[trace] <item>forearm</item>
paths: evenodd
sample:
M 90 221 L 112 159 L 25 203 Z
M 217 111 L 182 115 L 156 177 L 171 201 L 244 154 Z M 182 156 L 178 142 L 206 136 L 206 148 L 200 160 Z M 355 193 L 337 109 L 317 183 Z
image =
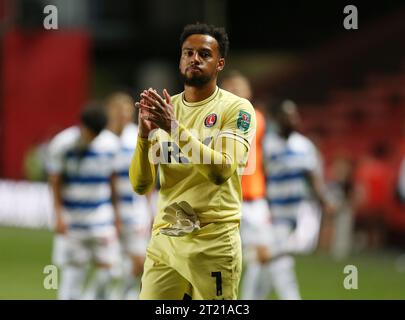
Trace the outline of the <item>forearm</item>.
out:
M 155 182 L 156 172 L 156 168 L 154 164 L 149 161 L 149 157 L 148 155 L 151 144 L 148 140 L 144 138 L 138 137 L 136 149 L 133 157 L 131 163 L 129 170 L 129 177 L 134 191 L 139 194 L 143 195 L 150 191 L 153 187 Z
M 62 206 L 60 201 L 56 202 L 54 198 L 54 209 L 55 219 L 58 220 L 63 220 L 62 211 Z
M 231 177 L 234 173 L 247 150 L 245 146 L 235 140 L 228 138 L 220 138 L 216 141 L 213 149 L 205 145 L 195 137 L 183 126 L 179 124 L 178 139 L 178 143 L 182 152 L 191 162 L 200 173 L 210 181 L 218 185 L 222 184 Z
M 111 197 L 111 201 L 113 209 L 114 217 L 116 221 L 120 221 L 119 208 L 119 204 L 118 206 L 119 201 L 117 187 L 117 178 L 116 174 L 113 174 L 110 178 Z
M 62 218 L 62 208 L 61 187 L 61 178 L 60 176 L 55 174 L 56 175 L 50 175 L 49 178 L 49 183 L 51 187 L 53 199 L 53 207 L 56 221 L 61 220 Z
M 315 198 L 321 205 L 321 206 L 325 206 L 327 203 L 327 201 L 325 193 L 325 187 L 323 182 L 321 178 L 316 174 L 312 172 L 309 172 L 307 176 L 308 182 L 311 187 L 312 191 L 313 194 Z
M 323 206 L 327 205 L 327 200 L 324 188 L 321 187 L 321 185 L 317 185 L 316 189 L 315 187 L 314 189 L 314 193 L 317 200 L 318 200 L 322 207 L 325 207 Z

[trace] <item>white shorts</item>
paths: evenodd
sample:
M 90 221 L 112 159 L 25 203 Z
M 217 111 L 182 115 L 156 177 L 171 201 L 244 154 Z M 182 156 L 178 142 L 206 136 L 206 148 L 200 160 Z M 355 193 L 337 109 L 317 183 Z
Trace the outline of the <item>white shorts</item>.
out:
M 318 242 L 321 219 L 321 213 L 318 206 L 314 203 L 309 201 L 304 201 L 298 206 L 297 213 L 297 219 L 294 221 L 296 225 L 295 225 L 288 219 L 278 218 L 274 218 L 270 228 L 267 234 L 269 237 L 268 239 L 269 249 L 272 255 L 276 256 L 276 255 L 292 253 L 299 254 L 307 254 L 313 251 L 316 247 Z
M 148 242 L 150 238 L 150 231 L 151 227 L 152 219 L 151 209 L 147 201 L 146 196 L 138 199 L 134 203 L 134 207 L 133 212 L 127 213 L 127 217 L 123 216 L 122 219 L 123 223 L 122 232 L 120 240 L 123 251 L 127 254 L 131 255 L 144 256 L 146 253 L 146 249 Z
M 132 256 L 145 256 L 147 247 L 150 237 L 150 233 L 148 229 L 143 229 L 135 228 L 131 226 L 128 226 L 123 228 L 120 241 L 121 241 L 121 245 L 124 252 L 125 253 Z
M 53 241 L 52 256 L 52 263 L 57 266 L 60 267 L 66 264 L 67 262 L 67 253 L 66 255 L 67 247 L 68 243 L 67 242 L 66 236 L 63 234 L 55 234 L 54 237 Z
M 268 241 L 268 236 L 267 234 L 270 227 L 271 217 L 269 207 L 265 199 L 260 199 L 252 201 L 244 201 L 242 205 L 241 232 L 241 236 L 243 247 L 253 246 L 262 244 L 266 244 Z
M 118 239 L 116 233 L 108 233 L 99 235 L 80 233 L 69 233 L 65 235 L 56 235 L 54 239 L 53 256 L 53 263 L 59 266 L 70 264 L 81 266 L 86 265 L 91 262 L 98 264 L 114 265 L 120 261 L 120 248 Z

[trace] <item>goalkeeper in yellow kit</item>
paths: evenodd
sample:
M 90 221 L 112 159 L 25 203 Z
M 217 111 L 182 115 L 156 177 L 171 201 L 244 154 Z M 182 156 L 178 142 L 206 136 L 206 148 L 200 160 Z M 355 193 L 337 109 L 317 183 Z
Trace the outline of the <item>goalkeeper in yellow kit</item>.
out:
M 153 188 L 158 169 L 161 187 L 159 194 L 158 208 L 146 257 L 140 299 L 236 299 L 241 272 L 241 247 L 239 231 L 241 208 L 241 176 L 256 126 L 254 110 L 250 102 L 217 87 L 217 75 L 224 67 L 229 44 L 225 29 L 203 24 L 194 24 L 185 27 L 180 38 L 181 54 L 179 69 L 184 82 L 184 92 L 171 97 L 165 89 L 162 96 L 151 88 L 142 92 L 136 105 L 139 109 L 139 135 L 129 174 L 135 193 L 144 194 Z

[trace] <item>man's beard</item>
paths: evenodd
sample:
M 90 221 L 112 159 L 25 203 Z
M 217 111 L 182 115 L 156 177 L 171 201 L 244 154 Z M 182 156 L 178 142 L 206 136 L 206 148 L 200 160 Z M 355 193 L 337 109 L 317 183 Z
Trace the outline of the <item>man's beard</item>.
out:
M 186 73 L 182 73 L 180 70 L 180 76 L 183 82 L 186 86 L 195 87 L 200 88 L 198 87 L 202 87 L 208 83 L 212 78 L 212 76 L 208 75 L 195 75 L 191 77 L 187 77 Z

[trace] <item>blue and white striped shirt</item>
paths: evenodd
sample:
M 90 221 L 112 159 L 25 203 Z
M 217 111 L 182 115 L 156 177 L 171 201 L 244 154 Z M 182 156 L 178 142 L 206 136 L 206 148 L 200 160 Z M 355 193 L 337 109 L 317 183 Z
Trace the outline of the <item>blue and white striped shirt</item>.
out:
M 119 149 L 119 139 L 111 132 L 107 130 L 102 131 L 89 145 L 86 149 L 81 149 L 79 143 L 80 135 L 80 131 L 79 127 L 70 127 L 55 136 L 50 145 L 49 150 L 49 155 L 48 172 L 54 174 L 60 174 L 63 179 L 62 193 L 63 213 L 69 229 L 78 231 L 83 230 L 100 233 L 105 230 L 113 228 L 114 222 L 114 216 L 111 198 L 111 192 L 110 179 L 113 173 L 117 172 L 117 156 Z
M 136 146 L 138 133 L 138 127 L 133 123 L 131 123 L 126 125 L 120 137 L 120 141 L 121 145 L 119 154 L 117 158 L 118 182 L 117 190 L 119 197 L 119 210 L 124 226 L 136 225 L 142 222 L 143 216 L 147 216 L 146 207 L 146 197 L 137 195 L 134 191 L 129 179 L 129 169 Z
M 269 202 L 273 218 L 296 219 L 298 206 L 302 201 L 310 199 L 312 196 L 305 177 L 308 172 L 318 172 L 320 170 L 320 162 L 316 148 L 310 140 L 301 134 L 294 132 L 286 140 L 273 133 L 267 133 L 264 138 L 263 149 L 264 162 L 267 185 L 267 198 Z

